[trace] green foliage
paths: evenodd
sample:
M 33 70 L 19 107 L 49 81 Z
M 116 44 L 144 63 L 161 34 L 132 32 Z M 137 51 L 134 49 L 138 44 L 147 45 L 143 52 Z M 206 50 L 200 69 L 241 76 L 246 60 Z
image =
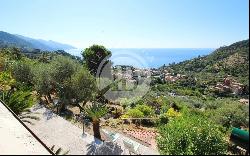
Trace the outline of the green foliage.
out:
M 95 102 L 91 105 L 85 106 L 84 111 L 86 115 L 87 116 L 91 118 L 92 120 L 93 127 L 94 137 L 100 140 L 101 140 L 100 127 L 100 118 L 107 114 L 108 110 L 106 106 L 102 104 Z
M 203 95 L 206 87 L 210 85 L 215 85 L 220 80 L 227 75 L 231 75 L 236 81 L 242 83 L 248 89 L 244 90 L 243 94 L 247 95 L 249 94 L 249 40 L 245 40 L 243 41 L 237 42 L 233 44 L 228 46 L 222 47 L 216 50 L 211 54 L 206 56 L 194 58 L 194 59 L 184 61 L 177 64 L 173 64 L 167 67 L 176 73 L 180 73 L 190 75 L 189 78 L 196 77 L 198 81 L 195 85 L 194 81 L 192 79 L 188 80 L 181 81 L 180 84 L 182 86 L 194 86 L 200 90 Z M 187 94 L 191 94 L 188 91 Z M 205 88 L 204 87 L 205 83 Z
M 85 49 L 82 53 L 83 59 L 84 57 L 84 62 L 86 66 L 89 70 L 92 75 L 96 76 L 98 68 L 101 62 L 103 61 L 104 64 L 102 66 L 106 65 L 106 64 L 111 62 L 108 60 L 111 55 L 111 51 L 110 51 L 103 46 L 99 45 L 93 45 L 90 47 Z M 106 58 L 107 57 L 109 58 Z M 104 60 L 105 59 L 107 60 Z
M 80 64 L 77 62 L 67 57 L 62 56 L 58 56 L 53 59 L 51 63 L 52 75 L 53 80 L 58 84 L 63 83 L 65 80 L 70 79 L 73 74 L 80 68 Z
M 161 154 L 178 155 L 213 155 L 226 154 L 227 147 L 225 137 L 223 133 L 221 132 L 219 127 L 206 119 L 199 116 L 189 116 L 185 117 L 179 117 L 165 125 L 159 128 L 160 135 L 157 139 L 159 149 Z
M 27 59 L 24 59 L 24 60 L 16 62 L 13 67 L 12 72 L 13 76 L 16 80 L 18 82 L 22 84 L 23 83 L 29 85 L 33 84 L 32 83 L 33 78 L 32 67 L 33 66 L 32 62 Z
M 46 95 L 50 94 L 50 93 L 53 88 L 52 78 L 51 76 L 52 68 L 50 64 L 41 63 L 34 65 L 33 71 L 34 75 L 33 80 L 35 90 L 41 95 L 39 96 Z
M 99 120 L 99 118 L 103 117 L 108 111 L 108 110 L 105 105 L 99 104 L 100 103 L 95 103 L 91 105 L 85 106 L 84 111 L 88 117 L 89 116 L 91 118 L 93 119 L 91 120 Z
M 5 58 L 4 57 L 0 55 L 0 72 L 4 70 L 5 64 Z
M 178 112 L 173 109 L 175 108 L 171 108 L 166 112 L 166 116 L 169 118 L 173 118 L 181 116 L 181 113 Z
M 126 113 L 129 117 L 134 118 L 143 118 L 144 116 L 143 112 L 139 111 L 141 110 L 135 109 L 129 109 L 127 113 Z
M 126 108 L 131 108 L 133 104 L 137 103 L 140 99 L 140 97 L 133 97 L 131 98 L 121 98 L 118 100 L 123 108 L 125 109 Z
M 34 103 L 34 98 L 31 93 L 32 92 L 26 91 L 16 91 L 14 92 L 11 91 L 7 92 L 1 92 L 0 96 L 1 100 L 5 102 L 15 114 L 19 115 L 24 111 L 31 107 Z
M 227 128 L 234 127 L 241 127 L 241 126 L 245 127 L 249 127 L 249 106 L 247 105 L 242 104 L 238 102 L 235 102 L 231 100 L 221 100 L 218 102 L 215 103 L 220 103 L 221 106 L 217 108 L 209 109 L 206 111 L 206 115 L 212 120 L 221 125 L 222 125 Z
M 118 119 L 112 119 L 112 118 L 108 120 L 108 126 L 113 128 L 117 128 L 118 126 L 118 125 L 122 124 L 122 120 Z
M 143 114 L 144 117 L 150 117 L 154 115 L 154 110 L 150 107 L 144 104 L 145 105 L 137 105 L 135 108 L 135 109 L 140 110 Z
M 164 113 L 160 115 L 159 118 L 159 124 L 167 124 L 169 120 L 169 119 L 166 113 Z
M 14 80 L 9 72 L 0 72 L 0 92 L 1 90 L 5 91 L 10 89 L 11 87 L 12 86 L 16 83 L 15 78 Z
M 73 75 L 71 81 L 70 85 L 71 85 L 73 93 L 73 98 L 77 100 L 76 101 L 80 102 L 84 101 L 84 103 L 93 99 L 96 92 L 96 85 L 94 77 L 84 68 L 82 68 Z
M 81 65 L 76 61 L 64 56 L 58 56 L 53 59 L 51 63 L 51 77 L 53 86 L 59 98 L 60 110 L 60 111 L 65 110 L 66 105 L 70 103 L 70 102 L 73 97 L 73 92 L 71 84 L 71 80 L 73 75 L 80 69 Z

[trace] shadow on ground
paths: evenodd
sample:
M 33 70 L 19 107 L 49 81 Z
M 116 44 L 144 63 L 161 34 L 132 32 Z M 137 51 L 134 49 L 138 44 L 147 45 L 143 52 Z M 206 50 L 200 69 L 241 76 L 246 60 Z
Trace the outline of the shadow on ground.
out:
M 56 116 L 51 110 L 46 109 L 46 111 L 42 114 L 47 118 L 45 119 L 49 120 Z
M 92 142 L 92 143 L 87 145 L 87 155 L 121 155 L 123 151 L 119 145 L 115 143 L 111 142 L 106 142 L 100 143 Z

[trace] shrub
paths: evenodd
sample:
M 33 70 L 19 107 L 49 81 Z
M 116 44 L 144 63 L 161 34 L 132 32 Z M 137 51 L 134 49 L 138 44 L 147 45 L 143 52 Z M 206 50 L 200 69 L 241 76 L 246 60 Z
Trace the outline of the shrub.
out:
M 187 116 L 183 117 L 180 117 L 159 128 L 160 135 L 157 139 L 158 146 L 161 154 L 185 155 L 188 154 L 192 155 L 196 155 L 225 154 L 227 150 L 227 145 L 224 139 L 224 134 L 220 131 L 220 127 L 205 119 L 199 116 Z
M 0 99 L 5 102 L 8 106 L 15 114 L 19 115 L 24 111 L 25 111 L 33 105 L 35 101 L 35 99 L 32 95 L 31 92 L 27 91 L 15 91 L 14 93 L 10 92 L 2 92 L 0 95 Z
M 120 119 L 128 119 L 129 117 L 129 115 L 125 114 L 121 116 L 120 115 Z
M 118 126 L 118 125 L 122 124 L 122 120 L 118 119 L 112 119 L 108 120 L 108 126 L 113 128 L 117 128 Z
M 209 118 L 219 124 L 222 125 L 227 128 L 234 127 L 239 127 L 243 126 L 245 127 L 249 127 L 249 106 L 240 104 L 241 103 L 236 102 L 228 101 L 228 103 L 217 109 L 213 110 L 208 110 L 207 113 L 206 113 Z
M 159 118 L 160 124 L 167 124 L 169 120 L 166 114 L 166 113 L 162 114 L 161 114 Z
M 166 116 L 169 118 L 173 118 L 181 116 L 181 113 L 178 112 L 173 109 L 175 108 L 171 108 L 167 111 Z
M 129 117 L 134 118 L 140 118 L 144 117 L 143 111 L 142 113 L 140 110 L 136 109 L 131 109 L 127 111 L 129 112 L 126 113 Z
M 150 107 L 144 104 L 145 105 L 137 105 L 135 108 L 135 109 L 140 110 L 143 114 L 143 116 L 148 117 L 152 116 L 154 113 L 153 109 Z
M 11 86 L 12 86 L 16 83 L 15 78 L 14 80 L 9 72 L 0 72 L 0 91 L 2 90 L 4 91 L 9 90 Z
M 18 82 L 22 84 L 22 83 L 30 85 L 32 84 L 33 77 L 32 66 L 31 62 L 27 60 L 22 60 L 24 61 L 20 61 L 15 64 L 14 64 L 12 72 L 13 76 L 17 81 Z

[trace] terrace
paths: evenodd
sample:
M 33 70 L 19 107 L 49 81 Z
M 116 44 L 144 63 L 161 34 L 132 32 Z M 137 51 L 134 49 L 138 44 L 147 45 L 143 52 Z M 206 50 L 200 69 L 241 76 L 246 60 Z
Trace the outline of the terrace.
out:
M 6 154 L 7 155 L 11 154 L 13 155 L 18 154 L 25 155 L 29 154 L 40 155 L 47 155 L 52 154 L 50 150 L 48 150 L 46 146 L 44 146 L 42 142 L 31 132 L 17 119 L 15 115 L 13 115 L 11 111 L 5 105 L 0 102 L 0 139 L 1 137 L 0 146 L 0 154 L 4 155 Z
M 106 140 L 103 142 L 94 138 L 94 136 L 87 132 L 83 136 L 83 130 L 72 123 L 55 114 L 51 111 L 41 106 L 37 106 L 32 109 L 34 114 L 40 117 L 40 121 L 34 121 L 34 125 L 26 124 L 33 132 L 39 136 L 44 143 L 50 147 L 52 147 L 54 144 L 56 148 L 61 148 L 65 151 L 69 151 L 68 155 L 69 154 L 94 154 L 107 155 L 105 154 L 114 155 L 125 155 L 130 154 L 128 150 L 125 146 L 123 141 L 128 140 L 135 143 L 138 147 L 138 154 L 147 155 L 159 155 L 158 151 L 150 146 L 142 142 L 134 137 L 139 137 L 130 132 L 126 133 L 115 132 L 111 129 L 104 129 L 111 133 L 118 134 L 119 137 L 114 141 L 109 141 L 102 132 L 102 138 Z M 146 132 L 141 134 L 146 135 Z M 105 127 L 101 127 L 102 129 Z

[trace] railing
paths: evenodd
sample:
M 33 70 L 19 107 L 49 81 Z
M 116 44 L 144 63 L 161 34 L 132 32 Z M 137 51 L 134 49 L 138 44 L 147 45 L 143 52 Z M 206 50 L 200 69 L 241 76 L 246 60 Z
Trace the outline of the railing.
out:
M 2 106 L 5 106 L 8 111 L 12 113 L 12 114 L 17 120 L 17 122 L 18 120 L 20 124 L 21 123 L 32 135 L 38 142 L 42 144 L 42 145 L 51 155 L 55 155 L 53 151 L 48 147 L 47 147 L 45 143 L 36 136 L 37 135 L 33 133 L 21 120 L 7 105 L 0 99 L 0 103 L 4 105 Z

